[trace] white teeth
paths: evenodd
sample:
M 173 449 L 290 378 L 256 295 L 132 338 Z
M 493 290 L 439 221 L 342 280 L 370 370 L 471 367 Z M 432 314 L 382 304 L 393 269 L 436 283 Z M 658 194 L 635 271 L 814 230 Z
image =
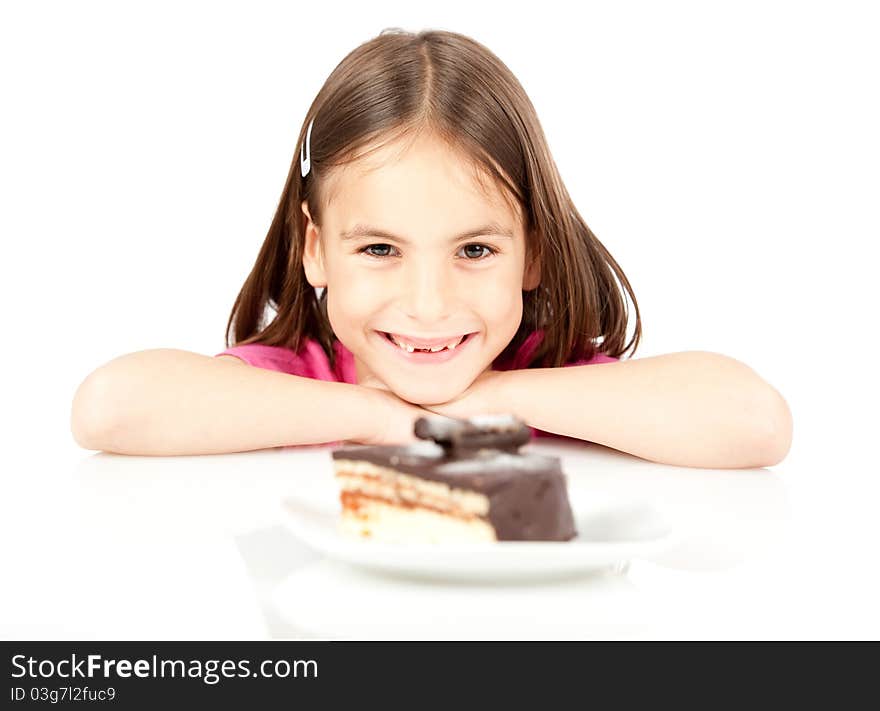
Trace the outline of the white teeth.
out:
M 462 337 L 457 340 L 444 345 L 424 348 L 419 348 L 420 351 L 428 350 L 432 353 L 436 353 L 446 349 L 453 350 L 460 344 L 464 337 Z M 418 347 L 397 341 L 392 334 L 391 340 L 402 349 L 406 350 L 409 353 L 413 353 Z

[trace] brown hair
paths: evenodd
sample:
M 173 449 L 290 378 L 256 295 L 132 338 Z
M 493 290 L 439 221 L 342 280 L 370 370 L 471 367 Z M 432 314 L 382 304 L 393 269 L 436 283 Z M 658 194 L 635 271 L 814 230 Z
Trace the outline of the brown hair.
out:
M 335 367 L 334 335 L 326 311 L 327 288 L 319 296 L 307 280 L 302 263 L 305 223 L 300 204 L 306 199 L 313 223 L 321 225 L 321 188 L 332 168 L 359 159 L 361 149 L 380 140 L 383 144 L 428 127 L 471 158 L 473 165 L 495 180 L 508 200 L 513 199 L 524 213 L 529 253 L 541 258 L 541 285 L 523 293 L 523 317 L 516 335 L 495 361 L 510 358 L 533 330 L 544 329 L 544 337 L 528 366 L 556 367 L 570 360 L 590 359 L 598 350 L 618 358 L 631 346 L 634 353 L 642 333 L 637 303 L 626 276 L 577 211 L 557 171 L 533 105 L 512 73 L 490 50 L 474 40 L 453 32 L 429 30 L 415 34 L 394 28 L 386 30 L 349 53 L 330 74 L 307 113 L 297 145 L 301 148 L 308 124 L 314 119 L 310 143 L 311 172 L 301 177 L 299 151 L 295 154 L 274 218 L 253 267 L 235 301 L 226 330 L 227 345 L 234 328 L 234 344 L 259 343 L 299 350 L 307 337 L 319 342 Z M 637 316 L 631 343 L 624 345 L 629 314 L 623 288 L 631 299 Z M 265 325 L 266 306 L 276 313 Z

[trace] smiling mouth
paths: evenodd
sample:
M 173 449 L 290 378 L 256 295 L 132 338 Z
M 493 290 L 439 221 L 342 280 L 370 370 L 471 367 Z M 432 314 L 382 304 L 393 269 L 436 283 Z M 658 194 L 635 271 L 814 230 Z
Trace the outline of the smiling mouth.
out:
M 430 347 L 418 347 L 396 339 L 389 332 L 381 332 L 384 337 L 390 342 L 402 350 L 411 353 L 439 353 L 455 349 L 463 344 L 472 334 L 468 333 L 456 339 L 452 339 L 449 343 Z

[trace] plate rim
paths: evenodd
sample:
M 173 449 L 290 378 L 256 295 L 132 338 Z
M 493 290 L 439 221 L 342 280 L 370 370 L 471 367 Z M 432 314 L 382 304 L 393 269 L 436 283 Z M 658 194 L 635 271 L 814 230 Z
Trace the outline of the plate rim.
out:
M 506 541 L 463 543 L 396 543 L 342 538 L 342 534 L 334 525 L 332 536 L 329 529 L 315 531 L 316 525 L 298 521 L 290 504 L 320 516 L 332 517 L 341 513 L 341 508 L 332 511 L 291 495 L 282 497 L 280 505 L 285 527 L 300 541 L 317 552 L 330 558 L 363 568 L 433 574 L 445 577 L 506 575 L 513 573 L 525 577 L 534 577 L 553 572 L 595 569 L 637 559 L 644 559 L 674 545 L 679 533 L 661 507 L 641 500 L 626 501 L 649 507 L 663 522 L 664 534 L 642 541 Z M 518 560 L 522 563 L 522 556 L 526 552 L 532 555 L 539 550 L 551 555 L 540 566 L 513 569 L 509 566 Z M 493 570 L 481 572 L 474 569 L 475 564 L 494 563 Z M 462 566 L 453 566 L 446 559 L 461 561 Z

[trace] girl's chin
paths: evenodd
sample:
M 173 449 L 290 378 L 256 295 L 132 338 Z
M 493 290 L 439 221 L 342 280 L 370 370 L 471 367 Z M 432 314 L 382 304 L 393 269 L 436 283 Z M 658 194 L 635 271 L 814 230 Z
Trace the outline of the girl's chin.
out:
M 391 391 L 400 398 L 412 404 L 420 406 L 440 405 L 448 402 L 460 395 L 462 391 L 458 389 L 447 389 L 441 390 L 434 386 L 422 388 L 417 387 L 405 386 L 397 387 L 393 384 L 388 384 Z

